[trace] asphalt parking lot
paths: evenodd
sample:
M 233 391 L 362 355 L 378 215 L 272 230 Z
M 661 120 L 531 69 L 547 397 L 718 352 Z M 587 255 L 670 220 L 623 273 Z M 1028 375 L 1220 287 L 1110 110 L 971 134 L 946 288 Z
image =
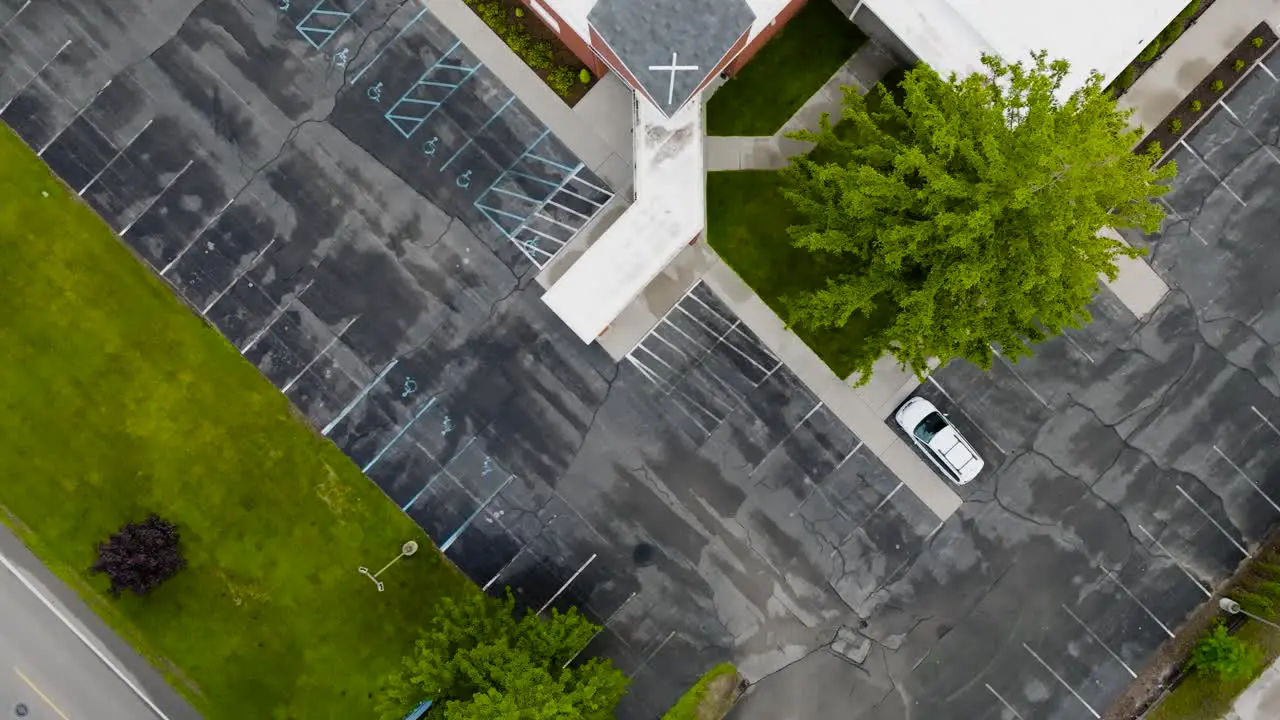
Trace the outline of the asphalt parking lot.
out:
M 821 645 L 850 612 L 922 552 L 939 522 L 702 286 L 643 343 L 671 363 L 661 378 L 631 362 L 616 366 L 600 348 L 582 346 L 541 303 L 533 274 L 560 243 L 612 194 L 428 8 L 412 3 L 201 2 L 138 4 L 0 1 L 0 116 L 199 314 L 222 333 L 405 510 L 474 581 L 495 592 L 508 585 L 529 609 L 577 605 L 606 627 L 581 654 L 609 656 L 634 680 L 620 717 L 654 718 L 712 663 L 732 657 L 758 677 Z
M 1138 320 L 1104 289 L 1092 305 L 1093 322 L 1037 347 L 1036 356 L 1011 364 L 998 357 L 986 374 L 963 362 L 949 365 L 916 391 L 939 405 L 982 453 L 990 469 L 962 491 L 966 504 L 936 535 L 927 553 L 862 610 L 883 654 L 856 668 L 829 653 L 817 652 L 758 685 L 734 718 L 858 717 L 863 718 L 1094 718 L 1205 595 L 1199 584 L 1223 580 L 1280 515 L 1280 410 L 1276 349 L 1280 336 L 1275 228 L 1279 190 L 1280 62 L 1274 54 L 1223 100 L 1170 156 L 1180 170 L 1166 201 L 1171 215 L 1155 236 L 1128 233 L 1130 243 L 1151 249 L 1149 260 L 1173 289 L 1149 318 Z
M 1219 109 L 1188 143 L 1205 162 L 1173 152 L 1183 170 L 1168 201 L 1180 213 L 1153 242 L 1153 264 L 1178 289 L 1143 322 L 1103 291 L 1089 326 L 1046 344 L 1033 359 L 983 372 L 953 364 L 922 388 L 959 422 L 993 468 L 967 489 L 961 511 L 941 524 L 704 286 L 696 286 L 621 365 L 578 341 L 540 302 L 535 269 L 616 190 L 590 172 L 436 16 L 428 5 L 372 0 L 352 5 L 273 0 L 143 3 L 0 0 L 0 115 L 195 311 L 214 325 L 483 587 L 511 586 L 527 608 L 577 605 L 606 627 L 582 653 L 611 657 L 636 682 L 619 717 L 654 718 L 711 663 L 731 658 L 756 685 L 737 718 L 1075 718 L 1100 708 L 1203 595 L 1186 575 L 1220 579 L 1273 518 L 1277 448 L 1275 263 L 1266 198 L 1280 183 L 1280 164 L 1270 155 L 1280 120 L 1280 95 L 1262 70 L 1226 100 L 1256 138 Z M 858 628 L 876 644 L 861 668 L 825 650 L 840 627 Z

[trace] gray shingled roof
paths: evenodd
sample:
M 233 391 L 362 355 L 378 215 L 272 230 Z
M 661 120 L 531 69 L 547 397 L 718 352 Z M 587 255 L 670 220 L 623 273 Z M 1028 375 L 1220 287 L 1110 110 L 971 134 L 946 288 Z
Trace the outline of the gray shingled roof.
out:
M 669 116 L 684 103 L 699 84 L 715 67 L 738 38 L 749 29 L 756 16 L 744 0 L 599 0 L 588 16 L 589 22 L 664 112 Z M 650 68 L 674 65 L 698 68 L 682 70 L 673 71 Z

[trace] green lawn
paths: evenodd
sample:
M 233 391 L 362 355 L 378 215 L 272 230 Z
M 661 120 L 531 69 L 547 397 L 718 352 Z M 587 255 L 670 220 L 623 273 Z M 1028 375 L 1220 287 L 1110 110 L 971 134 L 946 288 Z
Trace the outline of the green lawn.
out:
M 1235 635 L 1262 648 L 1267 662 L 1253 676 L 1232 680 L 1220 680 L 1215 676 L 1194 672 L 1161 702 L 1148 716 L 1148 720 L 1214 720 L 1225 716 L 1234 701 L 1270 663 L 1280 656 L 1280 633 L 1258 622 L 1248 621 Z
M 866 38 L 830 0 L 811 0 L 760 51 L 738 74 L 716 90 L 706 106 L 707 134 L 719 136 L 768 136 L 774 134 L 852 55 Z
M 781 193 L 781 175 L 773 170 L 713 171 L 707 174 L 707 242 L 784 321 L 790 316 L 783 298 L 800 292 L 824 287 L 826 278 L 841 272 L 841 263 L 830 256 L 824 256 L 794 247 L 786 231 L 787 227 L 801 222 L 792 205 Z M 864 342 L 868 332 L 889 322 L 892 316 L 887 311 L 870 318 L 855 313 L 843 328 L 814 331 L 799 327 L 792 328 L 802 340 L 842 378 L 849 376 L 869 351 Z
M 428 539 L 339 450 L 297 419 L 287 401 L 215 331 L 179 303 L 165 286 L 128 252 L 99 218 L 69 194 L 14 134 L 0 126 L 0 418 L 0 516 L 107 621 L 156 664 L 208 719 L 372 717 L 370 693 L 408 650 L 439 596 L 476 590 L 433 550 Z M 97 543 L 127 521 L 142 519 L 151 510 L 178 524 L 189 567 L 147 598 L 106 596 L 107 579 L 86 574 Z M 387 572 L 383 594 L 355 570 L 360 565 L 381 567 L 411 538 L 425 549 Z

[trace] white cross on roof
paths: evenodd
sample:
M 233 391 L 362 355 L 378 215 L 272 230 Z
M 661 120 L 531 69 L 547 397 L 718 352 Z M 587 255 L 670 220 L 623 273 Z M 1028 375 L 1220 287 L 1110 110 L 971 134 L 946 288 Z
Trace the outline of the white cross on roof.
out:
M 670 65 L 651 65 L 648 69 L 652 71 L 670 71 L 668 99 L 667 104 L 672 105 L 674 98 L 674 80 L 676 71 L 694 71 L 699 70 L 699 66 L 687 65 L 682 66 L 677 64 L 678 53 L 673 52 Z

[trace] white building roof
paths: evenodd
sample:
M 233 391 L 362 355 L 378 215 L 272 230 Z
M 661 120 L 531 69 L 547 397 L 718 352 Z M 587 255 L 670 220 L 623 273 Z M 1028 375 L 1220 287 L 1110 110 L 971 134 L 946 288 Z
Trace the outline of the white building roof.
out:
M 640 99 L 636 136 L 635 171 L 636 200 L 543 296 L 543 301 L 586 343 L 593 342 L 705 226 L 705 170 L 701 98 L 693 98 L 671 120 L 649 102 Z
M 1079 0 L 1065 3 L 1057 0 L 864 0 L 863 6 L 876 15 L 914 53 L 945 76 L 952 71 L 962 76 L 981 68 L 980 57 L 984 52 L 995 54 L 1010 62 L 1028 59 L 1031 51 L 1046 49 L 1050 59 L 1066 58 L 1072 66 L 1063 90 L 1071 91 L 1083 84 L 1091 71 L 1098 70 L 1109 80 L 1117 76 L 1181 9 L 1184 3 L 1167 0 Z

